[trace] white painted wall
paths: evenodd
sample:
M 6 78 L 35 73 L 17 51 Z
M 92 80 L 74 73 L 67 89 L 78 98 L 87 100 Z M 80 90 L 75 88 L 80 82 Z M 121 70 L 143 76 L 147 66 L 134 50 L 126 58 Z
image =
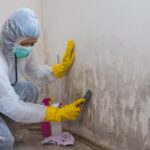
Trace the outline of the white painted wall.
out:
M 47 59 L 49 64 L 54 64 L 57 60 L 56 55 L 58 54 L 62 55 L 65 48 L 65 44 L 68 39 L 73 38 L 76 43 L 76 47 L 77 59 L 72 69 L 67 77 L 49 87 L 50 89 L 49 94 L 58 99 L 64 98 L 63 99 L 71 101 L 76 98 L 81 96 L 85 92 L 86 88 L 90 88 L 93 90 L 94 94 L 92 101 L 86 107 L 83 113 L 83 117 L 76 123 L 70 123 L 68 127 L 69 128 L 79 134 L 85 136 L 99 144 L 110 147 L 116 147 L 113 149 L 130 150 L 137 150 L 150 149 L 149 143 L 150 135 L 150 85 L 150 8 L 149 10 L 150 0 L 67 0 L 46 0 L 42 1 L 43 5 L 44 46 L 47 53 Z
M 41 16 L 41 0 L 12 0 L 14 1 L 10 0 L 1 0 L 0 9 L 0 27 L 4 21 L 10 14 L 18 8 L 25 7 L 31 8 L 32 9 L 40 16 Z

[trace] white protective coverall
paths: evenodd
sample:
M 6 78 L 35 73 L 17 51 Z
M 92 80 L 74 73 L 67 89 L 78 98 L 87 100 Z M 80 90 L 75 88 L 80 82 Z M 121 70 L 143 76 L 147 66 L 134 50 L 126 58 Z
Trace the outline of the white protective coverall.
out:
M 17 122 L 28 123 L 33 123 L 45 121 L 44 120 L 47 107 L 45 106 L 28 102 L 24 102 L 23 100 L 20 100 L 18 95 L 15 91 L 12 85 L 16 79 L 15 68 L 15 58 L 13 49 L 15 44 L 23 40 L 30 38 L 36 38 L 40 35 L 39 19 L 32 10 L 25 8 L 21 8 L 14 12 L 5 22 L 2 28 L 0 35 L 0 112 L 13 120 Z M 56 80 L 56 77 L 53 75 L 51 67 L 46 65 L 42 66 L 39 66 L 37 60 L 36 62 L 34 51 L 26 58 L 22 58 L 17 60 L 17 68 L 18 80 L 24 75 L 26 75 L 34 81 L 39 84 L 47 84 L 52 82 Z M 2 118 L 0 116 L 0 150 L 12 150 L 14 141 L 10 132 Z
M 0 88 L 1 86 L 0 93 L 0 112 L 4 114 L 10 118 L 18 122 L 31 123 L 39 122 L 44 120 L 45 115 L 46 107 L 40 105 L 28 103 L 24 103 L 23 101 L 20 101 L 18 96 L 15 92 L 14 89 L 11 84 L 15 81 L 15 59 L 14 54 L 12 51 L 14 44 L 20 40 L 39 36 L 39 21 L 36 15 L 30 10 L 25 8 L 17 10 L 13 15 L 7 20 L 2 28 L 0 40 Z M 39 66 L 34 56 L 34 52 L 32 52 L 27 58 L 19 59 L 17 63 L 18 79 L 22 77 L 25 74 L 30 77 L 34 81 L 38 83 L 50 83 L 56 79 L 52 72 L 51 67 L 50 67 L 46 65 L 43 66 Z

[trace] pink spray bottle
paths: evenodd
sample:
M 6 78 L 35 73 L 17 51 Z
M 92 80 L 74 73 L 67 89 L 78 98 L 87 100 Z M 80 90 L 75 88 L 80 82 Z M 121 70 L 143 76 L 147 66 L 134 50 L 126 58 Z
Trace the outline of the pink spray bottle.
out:
M 45 122 L 47 121 L 41 123 L 41 125 L 42 133 L 43 137 L 47 137 L 51 136 L 51 132 L 52 134 L 51 129 L 51 123 L 49 122 Z M 50 98 L 47 98 L 43 99 L 42 103 L 46 106 L 49 106 L 51 101 L 51 99 Z

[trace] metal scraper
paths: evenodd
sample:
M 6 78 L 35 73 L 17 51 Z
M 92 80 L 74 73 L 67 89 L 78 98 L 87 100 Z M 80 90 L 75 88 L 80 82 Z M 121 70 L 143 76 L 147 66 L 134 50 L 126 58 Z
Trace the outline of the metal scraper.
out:
M 83 98 L 87 100 L 87 101 L 91 99 L 92 95 L 92 91 L 89 89 L 88 89 L 85 94 Z

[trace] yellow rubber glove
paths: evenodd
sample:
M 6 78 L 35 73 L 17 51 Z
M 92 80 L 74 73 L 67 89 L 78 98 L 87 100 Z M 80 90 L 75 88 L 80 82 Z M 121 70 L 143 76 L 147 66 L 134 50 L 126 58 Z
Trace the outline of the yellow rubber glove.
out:
M 80 114 L 81 108 L 78 106 L 80 105 L 86 101 L 86 100 L 82 98 L 80 99 L 79 99 L 72 103 L 61 108 L 57 108 L 52 106 L 50 106 L 47 108 L 45 120 L 48 122 L 52 121 L 57 122 L 65 121 L 70 120 L 75 120 Z
M 59 64 L 54 65 L 52 66 L 52 70 L 55 76 L 59 78 L 63 77 L 68 71 L 72 65 L 74 61 L 75 57 L 74 49 L 75 45 L 73 40 L 69 40 L 67 46 L 66 51 L 63 58 L 61 63 Z

